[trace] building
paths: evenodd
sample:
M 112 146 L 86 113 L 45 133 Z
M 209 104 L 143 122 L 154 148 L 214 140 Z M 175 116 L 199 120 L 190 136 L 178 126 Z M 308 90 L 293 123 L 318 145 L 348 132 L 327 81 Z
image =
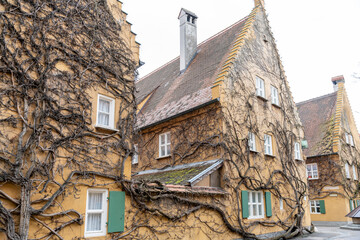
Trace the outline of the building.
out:
M 345 80 L 343 76 L 332 77 L 332 82 L 334 86 L 334 92 L 329 94 L 305 101 L 297 104 L 299 114 L 304 127 L 305 137 L 308 143 L 308 148 L 304 150 L 306 156 L 307 172 L 309 183 L 311 217 L 313 222 L 329 222 L 342 224 L 352 219 L 344 216 L 360 204 L 359 187 L 359 163 L 360 159 L 359 148 L 360 140 L 345 89 Z
M 129 235 L 135 238 L 148 239 L 235 239 L 242 237 L 265 236 L 289 237 L 310 226 L 310 220 L 305 164 L 301 147 L 303 131 L 270 29 L 262 1 L 255 1 L 255 7 L 249 15 L 200 44 L 196 43 L 197 14 L 182 8 L 179 15 L 180 27 L 180 56 L 154 71 L 136 82 L 137 92 L 136 97 L 138 105 L 137 122 L 139 137 L 136 147 L 137 154 L 133 158 L 131 194 L 134 200 L 133 204 L 139 208 L 132 219 L 138 219 L 132 226 L 133 231 Z
M 139 45 L 135 40 L 135 34 L 131 32 L 131 24 L 126 21 L 126 13 L 121 11 L 122 3 L 116 0 L 98 1 L 91 0 L 71 1 L 1 1 L 0 6 L 0 53 L 0 110 L 1 114 L 0 129 L 0 239 L 88 239 L 94 237 L 98 239 L 110 239 L 113 235 L 125 231 L 124 212 L 131 207 L 130 198 L 125 195 L 122 183 L 129 180 L 131 175 L 131 157 L 133 137 L 133 125 L 136 106 L 134 96 L 134 74 L 139 61 Z

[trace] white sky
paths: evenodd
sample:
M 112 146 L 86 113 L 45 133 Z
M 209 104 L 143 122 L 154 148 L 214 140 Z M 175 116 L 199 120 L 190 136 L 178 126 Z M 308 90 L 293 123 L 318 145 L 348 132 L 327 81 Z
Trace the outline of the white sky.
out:
M 265 0 L 265 6 L 272 30 L 273 31 L 295 102 L 306 100 L 333 92 L 331 77 L 344 74 L 346 84 L 345 84 L 354 116 L 360 131 L 360 79 L 356 80 L 353 76 L 354 72 L 360 73 L 360 0 Z M 198 44 L 249 14 L 254 6 L 254 0 L 157 0 L 124 0 L 123 10 L 128 13 L 128 21 L 133 24 L 131 30 L 137 34 L 136 40 L 141 44 L 140 59 L 146 63 L 139 70 L 141 78 L 179 55 L 179 23 L 177 19 L 181 6 L 195 13 L 199 17 L 197 22 Z

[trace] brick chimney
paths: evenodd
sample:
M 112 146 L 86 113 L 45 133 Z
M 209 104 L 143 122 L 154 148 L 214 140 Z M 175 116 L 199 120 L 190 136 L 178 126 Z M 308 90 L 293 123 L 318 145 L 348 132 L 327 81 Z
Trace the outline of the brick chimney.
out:
M 197 16 L 193 13 L 183 8 L 182 8 L 179 14 L 178 18 L 180 21 L 180 72 L 184 72 L 194 57 L 196 53 L 197 47 L 197 25 L 196 27 Z
M 339 76 L 332 77 L 331 81 L 332 81 L 335 93 L 337 91 L 340 83 L 345 83 L 345 80 L 343 75 L 339 75 Z

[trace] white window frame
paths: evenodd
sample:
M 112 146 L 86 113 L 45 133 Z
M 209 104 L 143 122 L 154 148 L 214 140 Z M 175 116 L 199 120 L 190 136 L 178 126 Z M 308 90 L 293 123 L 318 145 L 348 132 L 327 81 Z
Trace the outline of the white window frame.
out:
M 354 146 L 354 143 L 352 134 L 349 134 L 349 144 L 352 146 Z
M 249 217 L 249 219 L 264 218 L 264 211 L 265 213 L 264 206 L 264 199 L 263 195 L 264 195 L 262 191 L 249 191 L 248 198 Z M 253 206 L 255 205 L 256 207 L 256 214 L 254 214 Z M 260 207 L 262 214 L 259 214 L 259 207 Z M 255 193 L 255 199 L 253 199 L 253 193 Z M 259 198 L 260 195 L 260 200 Z
M 354 180 L 358 180 L 357 174 L 356 167 L 355 165 L 352 165 L 353 172 L 353 176 Z
M 93 237 L 106 236 L 107 225 L 106 224 L 107 220 L 108 206 L 107 198 L 108 196 L 108 190 L 104 189 L 88 189 L 87 192 L 86 206 L 85 223 L 85 230 L 84 237 Z M 88 214 L 92 214 L 90 213 L 101 213 L 101 230 L 99 231 L 87 231 L 88 218 Z M 102 208 L 99 210 L 89 210 L 88 207 L 89 201 L 89 197 L 90 193 L 101 193 L 102 195 Z
M 309 163 L 311 164 L 306 164 L 306 170 L 307 176 L 309 180 L 318 179 L 319 177 L 319 175 L 317 163 Z M 309 169 L 308 167 L 310 167 L 310 171 Z M 316 168 L 313 167 L 316 166 Z
M 165 132 L 167 133 L 160 134 L 159 137 L 159 157 L 163 157 L 170 156 L 171 152 L 171 137 L 170 132 Z M 165 138 L 164 144 L 161 143 L 161 139 L 163 135 Z M 166 154 L 162 155 L 162 153 L 161 148 L 164 147 L 165 149 L 164 153 Z M 169 152 L 168 150 L 168 145 L 170 148 Z
M 346 178 L 349 179 L 351 178 L 350 173 L 350 168 L 348 163 L 345 163 L 345 168 Z
M 96 126 L 110 129 L 114 129 L 115 115 L 115 99 L 99 94 L 98 95 L 97 107 L 96 122 Z M 101 112 L 100 109 L 100 100 L 107 101 L 110 103 L 109 109 L 109 113 Z M 110 115 L 109 116 L 109 125 L 101 124 L 99 121 L 99 114 L 101 113 Z
M 274 104 L 278 106 L 279 106 L 279 102 L 278 89 L 275 87 L 271 85 L 271 94 L 272 104 Z
M 348 145 L 349 143 L 349 135 L 346 131 L 345 133 L 345 140 Z
M 283 210 L 284 209 L 283 204 L 283 200 L 280 196 L 279 200 L 279 204 L 280 210 Z
M 272 136 L 270 135 L 265 134 L 264 137 L 264 149 L 265 155 L 268 155 L 273 156 L 272 141 Z
M 250 151 L 254 151 L 255 153 L 256 149 L 256 141 L 255 134 L 253 132 L 249 132 L 248 138 L 249 137 L 248 143 L 249 149 Z
M 134 147 L 134 153 L 132 157 L 132 164 L 138 164 L 139 157 L 138 150 L 138 144 L 135 144 Z
M 309 201 L 310 209 L 310 213 L 313 214 L 321 214 L 320 203 L 320 201 L 318 200 L 311 200 Z
M 265 81 L 261 78 L 257 76 L 256 77 L 256 92 L 257 96 L 261 96 L 259 97 L 265 98 Z
M 299 142 L 295 142 L 294 147 L 295 159 L 298 160 L 302 160 L 301 155 L 300 144 Z

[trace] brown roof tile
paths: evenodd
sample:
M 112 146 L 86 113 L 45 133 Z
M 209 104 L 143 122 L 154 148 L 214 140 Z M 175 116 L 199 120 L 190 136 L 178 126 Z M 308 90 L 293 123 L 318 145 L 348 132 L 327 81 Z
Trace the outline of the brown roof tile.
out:
M 337 92 L 329 94 L 319 97 L 302 102 L 296 104 L 299 114 L 302 123 L 304 127 L 305 138 L 308 142 L 308 149 L 304 149 L 305 155 L 309 157 L 319 155 L 332 153 L 332 143 L 333 137 L 332 133 L 333 127 L 333 119 L 335 112 L 337 96 Z
M 150 125 L 208 102 L 212 99 L 211 93 L 211 89 L 218 73 L 225 61 L 234 41 L 243 28 L 247 18 L 244 18 L 233 25 L 198 45 L 197 54 L 184 73 L 180 75 L 180 68 L 179 57 L 173 60 L 141 79 L 136 82 L 137 91 L 136 96 L 138 103 L 140 102 L 153 91 L 155 91 L 147 102 L 138 115 L 138 127 L 142 127 Z

